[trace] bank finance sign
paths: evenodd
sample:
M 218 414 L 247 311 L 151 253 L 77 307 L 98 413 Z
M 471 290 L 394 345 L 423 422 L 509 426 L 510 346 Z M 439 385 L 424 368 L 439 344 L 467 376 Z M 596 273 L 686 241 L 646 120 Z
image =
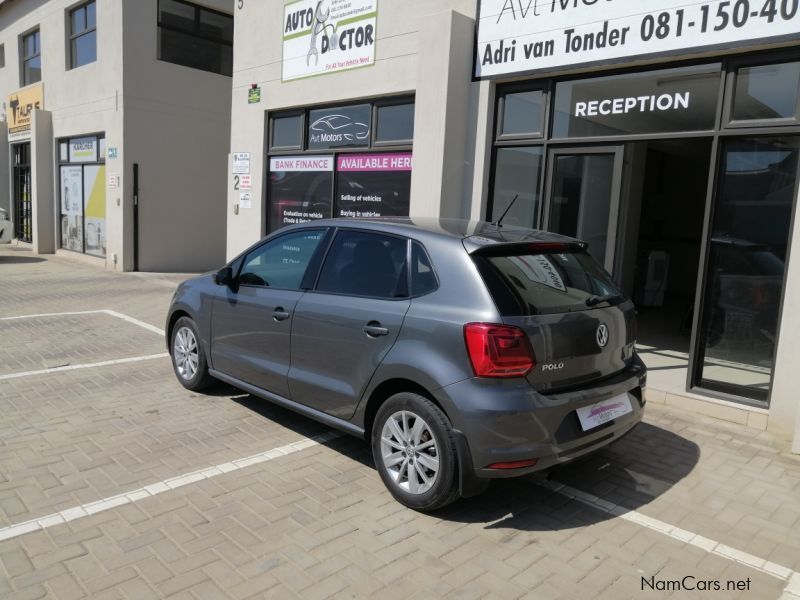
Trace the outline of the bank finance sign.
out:
M 286 5 L 284 13 L 283 61 L 282 80 L 286 81 L 373 65 L 375 61 L 375 50 L 378 0 L 301 0 Z
M 543 72 L 601 64 L 621 63 L 652 56 L 684 54 L 688 51 L 747 46 L 800 38 L 800 0 L 711 0 L 695 2 L 676 0 L 480 0 L 475 73 L 477 77 L 490 77 L 524 73 Z

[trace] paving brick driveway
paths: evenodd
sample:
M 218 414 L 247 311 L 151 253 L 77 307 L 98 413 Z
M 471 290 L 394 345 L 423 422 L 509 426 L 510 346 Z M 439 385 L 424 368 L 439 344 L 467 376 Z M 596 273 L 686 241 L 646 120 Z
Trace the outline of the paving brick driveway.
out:
M 205 395 L 191 394 L 176 384 L 159 334 L 104 312 L 0 321 L 0 559 L 0 598 L 292 597 L 313 598 L 639 598 L 798 598 L 800 563 L 800 458 L 788 454 L 788 443 L 769 434 L 651 405 L 644 424 L 617 445 L 557 473 L 550 483 L 534 478 L 495 483 L 488 493 L 428 516 L 406 510 L 391 499 L 374 470 L 366 443 L 343 436 L 291 446 L 331 431 L 224 385 Z M 59 258 L 43 260 L 21 250 L 0 246 L 0 317 L 110 310 L 160 328 L 178 276 L 113 275 Z M 642 591 L 642 577 L 661 587 L 689 576 L 688 582 L 731 580 L 749 588 L 737 591 Z M 88 368 L 73 367 L 120 359 L 135 360 Z M 14 374 L 55 368 L 63 370 L 18 377 Z M 205 473 L 169 483 L 172 478 L 201 470 Z M 30 532 L 19 534 L 20 523 L 32 523 Z

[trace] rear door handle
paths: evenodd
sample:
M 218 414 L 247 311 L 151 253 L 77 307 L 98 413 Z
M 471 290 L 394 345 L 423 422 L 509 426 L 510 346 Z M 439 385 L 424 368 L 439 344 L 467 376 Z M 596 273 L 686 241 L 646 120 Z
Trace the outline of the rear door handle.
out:
M 272 315 L 274 320 L 278 322 L 286 320 L 290 318 L 291 314 L 282 307 L 277 307 L 274 311 Z
M 371 337 L 375 338 L 389 335 L 389 330 L 376 321 L 372 321 L 365 325 L 362 329 L 362 331 Z

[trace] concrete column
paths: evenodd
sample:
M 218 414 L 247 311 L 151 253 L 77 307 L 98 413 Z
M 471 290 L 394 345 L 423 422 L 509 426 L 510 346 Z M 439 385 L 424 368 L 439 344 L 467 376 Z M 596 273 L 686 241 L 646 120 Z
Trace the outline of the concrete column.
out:
M 800 454 L 800 396 L 797 392 L 798 383 L 797 358 L 800 354 L 800 213 L 796 212 L 791 240 L 790 254 L 785 283 L 785 293 L 775 366 L 768 425 L 770 430 L 789 435 L 794 435 L 794 451 Z
M 475 128 L 479 86 L 471 81 L 473 62 L 474 20 L 459 13 L 447 11 L 429 16 L 422 21 L 419 32 L 419 71 L 416 98 L 413 169 L 411 191 L 411 215 L 423 216 L 465 217 L 469 215 L 475 139 L 469 132 Z M 472 151 L 467 150 L 472 140 Z
M 10 161 L 10 149 L 7 137 L 7 126 L 6 122 L 0 122 L 0 208 L 5 209 L 8 213 L 10 219 L 11 217 L 11 200 L 13 192 L 11 185 L 11 171 L 12 167 Z
M 32 124 L 31 155 L 33 251 L 37 254 L 54 254 L 56 249 L 56 216 L 54 185 L 54 144 L 52 118 L 52 112 L 37 110 L 33 114 Z

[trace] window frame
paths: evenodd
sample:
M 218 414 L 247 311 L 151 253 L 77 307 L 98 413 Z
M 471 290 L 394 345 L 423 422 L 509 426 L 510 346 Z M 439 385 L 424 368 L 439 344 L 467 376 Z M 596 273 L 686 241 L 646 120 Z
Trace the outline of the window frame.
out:
M 496 127 L 495 142 L 508 142 L 538 140 L 544 140 L 547 135 L 550 122 L 551 100 L 554 96 L 554 90 L 549 81 L 539 81 L 505 85 L 498 88 L 495 101 L 496 107 L 496 116 L 495 123 Z M 505 115 L 505 101 L 507 96 L 513 94 L 539 91 L 542 95 L 542 120 L 540 124 L 540 131 L 536 132 L 509 134 L 503 134 Z
M 800 90 L 798 90 L 797 102 L 794 117 L 770 119 L 760 119 L 738 120 L 734 119 L 736 92 L 740 77 L 740 70 L 744 68 L 776 66 L 784 64 L 800 62 L 796 53 L 786 52 L 751 56 L 738 57 L 728 60 L 725 70 L 727 74 L 723 101 L 722 130 L 733 130 L 759 128 L 795 126 L 800 124 Z
M 233 36 L 229 42 L 221 37 L 217 37 L 201 33 L 200 28 L 201 14 L 204 12 L 218 15 L 231 19 L 231 24 L 234 28 L 234 18 L 232 14 L 190 2 L 186 0 L 169 0 L 172 2 L 192 8 L 194 12 L 193 26 L 191 30 L 162 23 L 161 16 L 161 10 L 162 0 L 157 0 L 156 7 L 156 17 L 158 33 L 158 41 L 157 60 L 179 66 L 216 74 L 227 77 L 232 77 L 232 73 L 229 75 L 225 73 L 193 66 L 186 65 L 162 58 L 161 39 L 161 31 L 165 30 L 189 36 L 204 41 L 231 47 L 231 72 L 233 57 Z
M 21 86 L 25 87 L 42 81 L 41 38 L 41 31 L 39 26 L 36 27 L 20 35 L 20 74 Z M 26 76 L 28 63 L 39 57 L 40 65 L 39 70 L 40 72 L 39 79 L 28 81 Z M 32 36 L 36 36 L 36 45 L 37 53 L 30 55 L 26 55 L 26 40 Z
M 305 147 L 307 120 L 307 111 L 303 109 L 295 109 L 286 111 L 274 112 L 267 121 L 267 140 L 270 150 L 281 152 L 291 151 L 292 152 L 303 151 Z M 300 145 L 280 146 L 273 145 L 275 126 L 275 120 L 285 118 L 297 117 L 300 116 Z
M 330 233 L 330 227 L 313 227 L 281 232 L 280 235 L 268 238 L 243 253 L 228 265 L 231 266 L 240 261 L 235 274 L 236 288 L 242 287 L 257 289 L 296 292 L 302 292 L 308 290 L 307 282 L 312 271 L 312 267 L 316 268 L 321 252 L 327 250 Z M 240 279 L 244 268 L 252 255 L 263 250 L 268 246 L 279 242 L 283 238 L 307 233 L 320 232 L 322 236 L 307 265 L 302 277 L 298 288 L 289 288 L 270 286 L 263 286 L 241 283 Z
M 370 148 L 392 148 L 412 145 L 414 133 L 412 130 L 412 138 L 404 139 L 381 141 L 377 140 L 379 113 L 381 108 L 405 105 L 412 105 L 414 113 L 414 126 L 416 126 L 416 104 L 414 96 L 400 96 L 387 99 L 376 100 L 372 102 L 371 128 L 370 139 Z
M 97 4 L 96 0 L 89 0 L 67 10 L 67 37 L 66 41 L 67 45 L 67 70 L 72 70 L 97 62 L 98 58 L 97 53 Z M 80 64 L 76 64 L 76 54 L 74 51 L 73 43 L 80 38 L 91 34 L 95 33 L 95 56 L 94 60 Z M 86 28 L 77 33 L 73 29 L 73 16 L 76 12 L 84 10 L 84 23 Z M 88 7 L 93 4 L 95 7 L 95 23 L 93 27 L 88 27 Z
M 410 264 L 412 239 L 402 235 L 367 228 L 351 227 L 336 227 L 331 236 L 312 286 L 308 291 L 316 294 L 341 297 L 358 298 L 381 301 L 397 302 L 408 301 L 412 299 L 411 290 L 411 273 Z M 370 296 L 329 291 L 319 289 L 320 279 L 337 237 L 343 233 L 352 233 L 373 235 L 394 238 L 406 242 L 406 268 L 405 296 L 389 298 L 377 296 Z

